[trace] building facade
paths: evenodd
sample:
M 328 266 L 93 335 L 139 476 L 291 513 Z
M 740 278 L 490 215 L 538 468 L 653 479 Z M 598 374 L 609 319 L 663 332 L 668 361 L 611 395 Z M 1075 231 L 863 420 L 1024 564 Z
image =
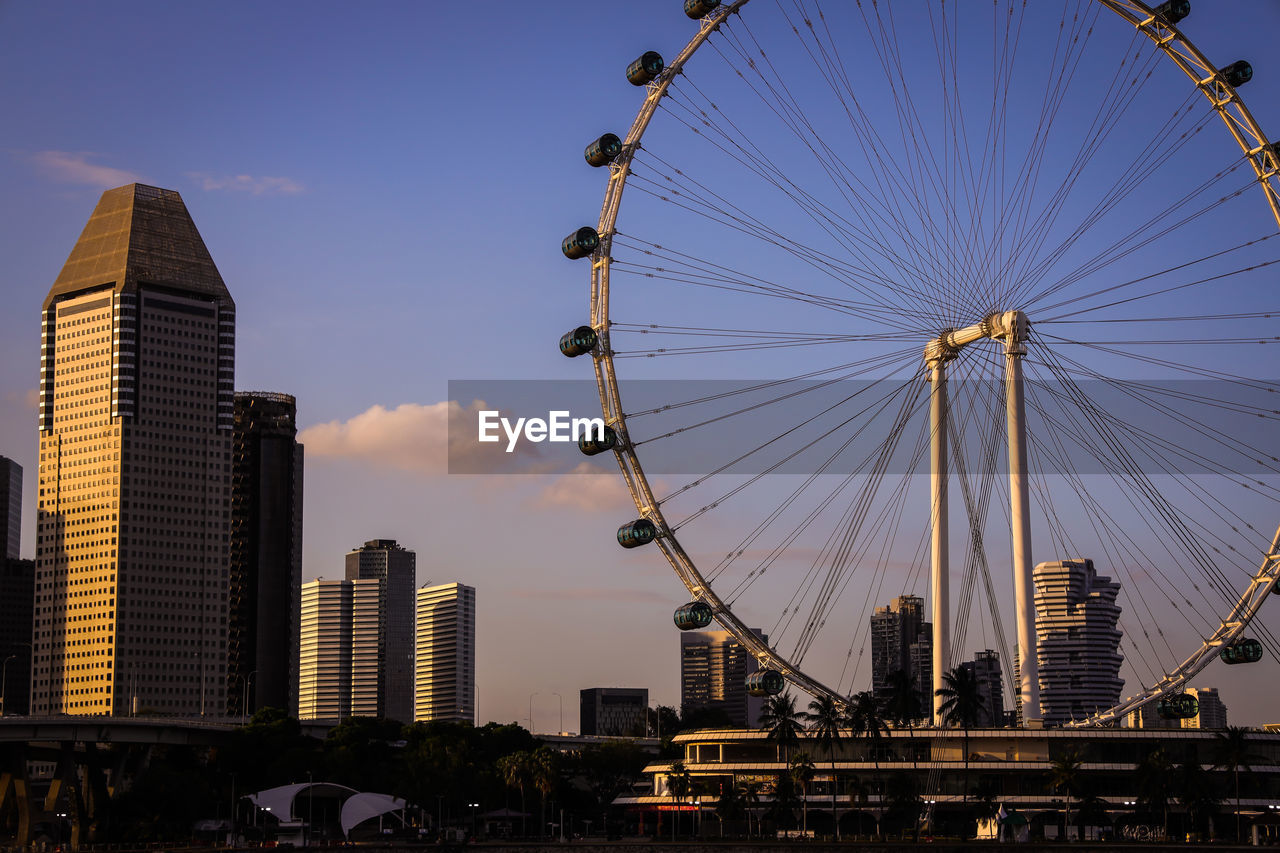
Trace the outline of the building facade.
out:
M 747 693 L 744 679 L 758 668 L 755 658 L 727 631 L 689 631 L 680 633 L 681 669 L 681 708 L 683 714 L 705 708 L 723 710 L 735 725 L 747 726 L 756 725 L 763 706 L 762 700 Z M 751 630 L 767 643 L 767 637 L 758 629 Z
M 246 391 L 235 395 L 232 467 L 227 712 L 233 716 L 248 715 L 264 707 L 277 707 L 292 714 L 297 712 L 303 501 L 303 447 L 296 442 L 296 403 L 292 395 Z
M 20 553 L 23 470 L 19 463 L 0 455 L 0 560 L 20 558 Z
M 379 661 L 380 702 L 378 716 L 405 722 L 412 721 L 414 712 L 414 668 L 413 664 L 416 572 L 416 553 L 389 539 L 374 539 L 348 553 L 345 558 L 345 571 L 347 580 L 378 580 L 382 585 L 380 620 L 381 635 Z
M 999 727 L 1004 725 L 1006 720 L 1004 701 L 1003 678 L 999 653 L 990 649 L 976 653 L 973 660 L 962 662 L 960 666 L 970 671 L 979 685 L 983 703 L 978 716 L 978 725 L 985 727 Z
M 898 671 L 906 671 L 916 686 L 923 714 L 928 714 L 933 705 L 927 694 L 932 688 L 932 623 L 925 620 L 924 600 L 916 596 L 901 596 L 894 599 L 889 605 L 875 608 L 870 623 L 872 655 L 872 690 L 877 699 L 883 701 L 889 697 L 891 675 Z
M 381 583 L 375 579 L 351 581 L 318 579 L 303 585 L 301 590 L 298 719 L 338 721 L 351 716 L 379 716 L 379 653 Z
M 226 705 L 226 640 L 236 307 L 178 192 L 134 184 L 105 192 L 42 305 L 39 453 L 32 702 L 33 714 L 119 714 L 145 710 L 176 715 L 219 714 Z
M 1221 699 L 1217 688 L 1187 688 L 1185 692 L 1195 697 L 1198 704 L 1198 713 L 1195 717 L 1181 720 L 1182 728 L 1222 730 L 1228 727 L 1227 708 Z
M 1041 709 L 1045 724 L 1059 725 L 1111 707 L 1118 703 L 1124 683 L 1118 672 L 1123 659 L 1119 649 L 1121 634 L 1118 625 L 1120 609 L 1116 601 L 1121 584 L 1097 573 L 1091 559 L 1038 564 L 1033 573 Z
M 589 688 L 580 691 L 580 734 L 591 736 L 630 737 L 645 737 L 648 720 L 648 690 L 627 688 Z
M 416 591 L 415 703 L 413 721 L 442 720 L 475 723 L 476 710 L 475 661 L 476 593 L 473 587 L 456 583 L 423 586 Z

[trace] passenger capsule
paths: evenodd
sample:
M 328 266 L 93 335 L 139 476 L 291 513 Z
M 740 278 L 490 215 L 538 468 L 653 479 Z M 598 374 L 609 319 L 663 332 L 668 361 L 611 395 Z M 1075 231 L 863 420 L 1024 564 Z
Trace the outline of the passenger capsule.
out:
M 579 259 L 588 256 L 599 247 L 599 235 L 594 228 L 584 226 L 566 237 L 562 243 L 562 252 L 568 259 Z
M 719 7 L 721 0 L 685 0 L 684 7 L 685 14 L 690 18 L 695 20 L 704 17 L 712 11 Z
M 1231 665 L 1259 662 L 1263 655 L 1263 648 L 1261 643 L 1255 639 L 1247 638 L 1238 640 L 1223 648 L 1220 652 L 1220 657 L 1226 664 Z
M 1153 11 L 1170 24 L 1176 24 L 1188 16 L 1191 11 L 1191 5 L 1190 0 L 1170 0 L 1154 8 Z
M 562 336 L 559 345 L 560 351 L 567 357 L 576 357 L 590 352 L 597 345 L 598 337 L 592 327 L 584 325 L 578 327 Z
M 583 455 L 592 456 L 614 449 L 618 443 L 617 433 L 610 426 L 604 425 L 602 437 L 594 430 L 587 428 L 578 439 L 578 446 Z
M 654 540 L 657 534 L 657 528 L 652 522 L 645 518 L 641 518 L 620 527 L 617 532 L 618 543 L 625 548 L 633 548 L 641 546 Z
M 1238 87 L 1250 81 L 1253 73 L 1251 65 L 1247 61 L 1241 60 L 1218 70 L 1223 75 L 1226 80 L 1233 88 Z
M 1162 719 L 1188 719 L 1196 717 L 1199 713 L 1199 706 L 1197 698 L 1187 693 L 1180 693 L 1162 696 L 1157 703 L 1157 711 Z
M 762 669 L 748 675 L 745 681 L 746 689 L 749 695 L 759 697 L 776 695 L 782 692 L 785 686 L 785 680 L 781 673 L 774 670 Z
M 622 152 L 622 143 L 619 137 L 612 133 L 606 133 L 586 147 L 584 154 L 586 161 L 593 167 L 603 166 L 613 161 Z
M 659 75 L 665 67 L 663 57 L 655 51 L 647 51 L 626 68 L 626 78 L 635 86 L 641 86 L 647 84 Z
M 702 629 L 710 625 L 713 619 L 713 612 L 711 606 L 701 601 L 692 601 L 676 609 L 673 616 L 674 623 L 682 631 Z

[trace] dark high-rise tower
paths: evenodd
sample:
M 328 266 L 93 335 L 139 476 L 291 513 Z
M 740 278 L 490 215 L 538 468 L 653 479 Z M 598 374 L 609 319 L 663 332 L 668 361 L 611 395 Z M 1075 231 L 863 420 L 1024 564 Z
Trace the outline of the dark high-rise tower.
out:
M 924 619 L 924 601 L 916 596 L 899 596 L 888 607 L 876 607 L 871 619 L 872 659 L 872 687 L 875 698 L 885 700 L 889 694 L 890 676 L 898 670 L 905 671 L 912 679 L 919 693 L 922 713 L 927 714 L 932 706 L 927 699 L 932 683 L 932 624 Z
M 226 703 L 226 636 L 235 335 L 235 305 L 178 192 L 133 184 L 104 193 L 43 304 L 39 401 L 39 455 L 32 702 L 32 713 L 122 714 L 138 708 L 179 715 L 220 714 Z
M 401 546 L 394 540 L 375 539 L 348 553 L 345 559 L 345 575 L 347 580 L 377 579 L 381 581 L 380 616 L 379 686 L 380 706 L 378 716 L 410 723 L 414 718 L 414 635 L 416 572 L 416 553 Z
M 8 715 L 29 713 L 34 577 L 34 561 L 20 559 L 21 504 L 23 468 L 14 461 L 0 455 L 0 668 L 4 669 L 0 682 L 0 712 Z
M 241 392 L 236 394 L 232 462 L 228 692 L 227 712 L 234 716 L 273 706 L 295 714 L 297 706 L 299 622 L 302 563 L 303 447 L 296 442 L 296 398 L 279 393 Z
M 20 555 L 21 509 L 23 474 L 22 466 L 12 460 L 0 455 L 0 561 L 6 559 L 17 559 Z
M 748 695 L 745 678 L 758 669 L 757 661 L 729 631 L 688 631 L 680 633 L 681 667 L 681 710 L 686 714 L 697 709 L 715 709 L 723 711 L 735 725 L 749 727 L 756 725 L 763 705 L 761 699 Z M 750 629 L 766 643 L 768 637 L 758 629 Z

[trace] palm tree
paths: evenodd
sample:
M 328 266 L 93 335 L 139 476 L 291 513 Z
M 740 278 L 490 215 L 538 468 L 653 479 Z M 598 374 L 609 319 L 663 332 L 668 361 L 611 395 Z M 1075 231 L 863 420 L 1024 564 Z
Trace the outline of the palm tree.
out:
M 807 835 L 807 787 L 814 777 L 815 769 L 814 765 L 807 752 L 802 752 L 797 754 L 790 763 L 789 772 L 792 780 L 800 788 L 801 796 L 803 821 L 801 830 Z
M 1157 749 L 1145 756 L 1137 766 L 1137 779 L 1139 791 L 1139 801 L 1153 816 L 1158 813 L 1162 815 L 1162 824 L 1166 837 L 1168 833 L 1168 805 L 1172 793 L 1173 767 L 1162 749 Z
M 964 666 L 958 666 L 943 674 L 944 686 L 936 690 L 935 694 L 944 699 L 938 710 L 943 722 L 963 728 L 964 771 L 965 779 L 964 800 L 968 800 L 969 764 L 969 729 L 977 725 L 986 706 L 986 700 L 981 685 L 972 669 Z
M 748 835 L 751 836 L 751 818 L 760 802 L 761 782 L 753 780 L 738 783 L 737 790 L 741 801 L 746 808 L 748 821 Z M 757 823 L 759 818 L 757 813 Z
M 789 762 L 790 748 L 799 744 L 799 734 L 802 729 L 799 719 L 800 713 L 796 709 L 794 697 L 789 693 L 771 697 L 766 702 L 758 720 L 761 727 L 767 730 L 767 739 L 777 742 L 779 751 L 779 760 Z
M 901 728 L 911 728 L 921 716 L 921 696 L 913 675 L 903 668 L 889 673 L 887 680 L 887 694 L 884 706 L 885 713 L 895 726 Z
M 718 819 L 721 837 L 724 837 L 724 821 L 728 819 L 732 820 L 742 817 L 744 810 L 744 804 L 738 788 L 729 781 L 722 781 L 714 810 Z
M 505 784 L 509 787 L 518 788 L 521 796 L 521 832 L 522 836 L 526 835 L 526 821 L 525 787 L 532 782 L 532 773 L 531 754 L 525 750 L 500 757 L 497 766 Z
M 878 742 L 888 729 L 886 722 L 882 714 L 882 707 L 872 691 L 862 691 L 850 697 L 847 712 L 847 721 L 853 737 L 865 737 L 872 741 L 871 750 L 875 771 L 876 780 L 881 790 L 880 808 L 877 812 L 877 835 L 880 834 L 880 818 L 883 813 L 883 787 L 878 764 Z M 908 676 L 907 684 L 908 690 L 915 691 Z
M 1227 726 L 1223 731 L 1216 734 L 1216 758 L 1214 767 L 1231 771 L 1234 777 L 1235 798 L 1236 834 L 1237 842 L 1241 842 L 1240 783 L 1240 770 L 1252 771 L 1251 763 L 1261 760 L 1259 756 L 1250 752 L 1247 741 L 1247 729 L 1237 726 Z
M 815 741 L 819 746 L 827 751 L 831 767 L 831 807 L 835 839 L 839 841 L 839 831 L 837 809 L 837 796 L 838 780 L 835 768 L 834 750 L 841 740 L 841 728 L 846 720 L 846 715 L 838 703 L 829 696 L 824 696 L 809 703 L 809 712 L 804 714 Z
M 1051 761 L 1050 778 L 1052 787 L 1063 792 L 1065 799 L 1064 828 L 1064 838 L 1070 840 L 1070 826 L 1072 797 L 1077 792 L 1082 774 L 1083 757 L 1077 750 L 1072 750 L 1059 755 Z
M 1209 773 L 1196 761 L 1188 760 L 1179 769 L 1177 798 L 1188 810 L 1190 823 L 1189 832 L 1199 833 L 1204 825 L 1204 817 L 1214 811 L 1219 801 L 1213 792 Z
M 533 783 L 541 794 L 541 822 L 540 835 L 545 832 L 547 820 L 546 807 L 548 795 L 554 790 L 558 778 L 557 753 L 544 746 L 537 749 L 531 756 L 531 775 Z
M 682 761 L 677 761 L 672 764 L 667 780 L 668 789 L 677 806 L 673 812 L 672 821 L 672 839 L 675 840 L 679 813 L 679 806 L 691 789 L 691 777 L 686 767 Z

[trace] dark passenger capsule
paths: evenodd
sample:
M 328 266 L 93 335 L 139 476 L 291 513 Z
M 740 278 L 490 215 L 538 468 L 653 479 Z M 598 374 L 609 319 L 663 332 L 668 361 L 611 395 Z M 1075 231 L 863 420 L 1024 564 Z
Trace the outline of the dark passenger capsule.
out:
M 1246 638 L 1238 640 L 1223 648 L 1220 652 L 1220 658 L 1229 665 L 1259 662 L 1263 655 L 1263 648 L 1260 642 L 1255 639 Z
M 785 686 L 785 679 L 779 672 L 767 669 L 761 669 L 747 676 L 745 683 L 748 694 L 758 697 L 776 695 L 782 692 Z
M 1152 10 L 1170 24 L 1176 24 L 1187 17 L 1191 11 L 1191 5 L 1190 0 L 1168 0 L 1168 2 L 1163 3 Z
M 659 75 L 665 67 L 663 57 L 655 51 L 647 51 L 626 68 L 626 77 L 633 85 L 640 86 L 647 84 Z
M 692 601 L 678 608 L 674 612 L 673 619 L 676 626 L 682 631 L 702 629 L 710 625 L 713 619 L 713 610 L 707 603 L 700 601 Z
M 590 227 L 581 227 L 571 234 L 562 242 L 562 252 L 568 259 L 579 259 L 588 256 L 599 247 L 599 236 L 596 230 Z
M 687 16 L 692 19 L 700 19 L 719 7 L 721 0 L 685 0 L 684 7 L 684 11 Z
M 590 457 L 614 449 L 617 444 L 617 433 L 609 426 L 605 424 L 602 438 L 597 438 L 596 432 L 591 429 L 586 430 L 578 439 L 578 445 L 581 452 Z
M 647 519 L 641 518 L 620 527 L 617 532 L 618 543 L 625 548 L 635 548 L 653 541 L 657 534 L 657 530 L 654 524 Z
M 622 152 L 622 143 L 617 135 L 610 133 L 606 133 L 590 144 L 584 151 L 584 157 L 591 166 L 598 167 L 605 165 L 613 161 Z
M 1189 719 L 1198 715 L 1199 711 L 1198 701 L 1194 696 L 1184 693 L 1162 696 L 1157 703 L 1157 711 L 1162 719 Z
M 1238 87 L 1250 81 L 1253 73 L 1251 65 L 1247 61 L 1241 60 L 1219 70 L 1226 80 L 1233 88 Z
M 596 346 L 598 339 L 594 329 L 585 325 L 578 327 L 562 336 L 559 343 L 560 352 L 567 357 L 576 357 L 588 353 Z

